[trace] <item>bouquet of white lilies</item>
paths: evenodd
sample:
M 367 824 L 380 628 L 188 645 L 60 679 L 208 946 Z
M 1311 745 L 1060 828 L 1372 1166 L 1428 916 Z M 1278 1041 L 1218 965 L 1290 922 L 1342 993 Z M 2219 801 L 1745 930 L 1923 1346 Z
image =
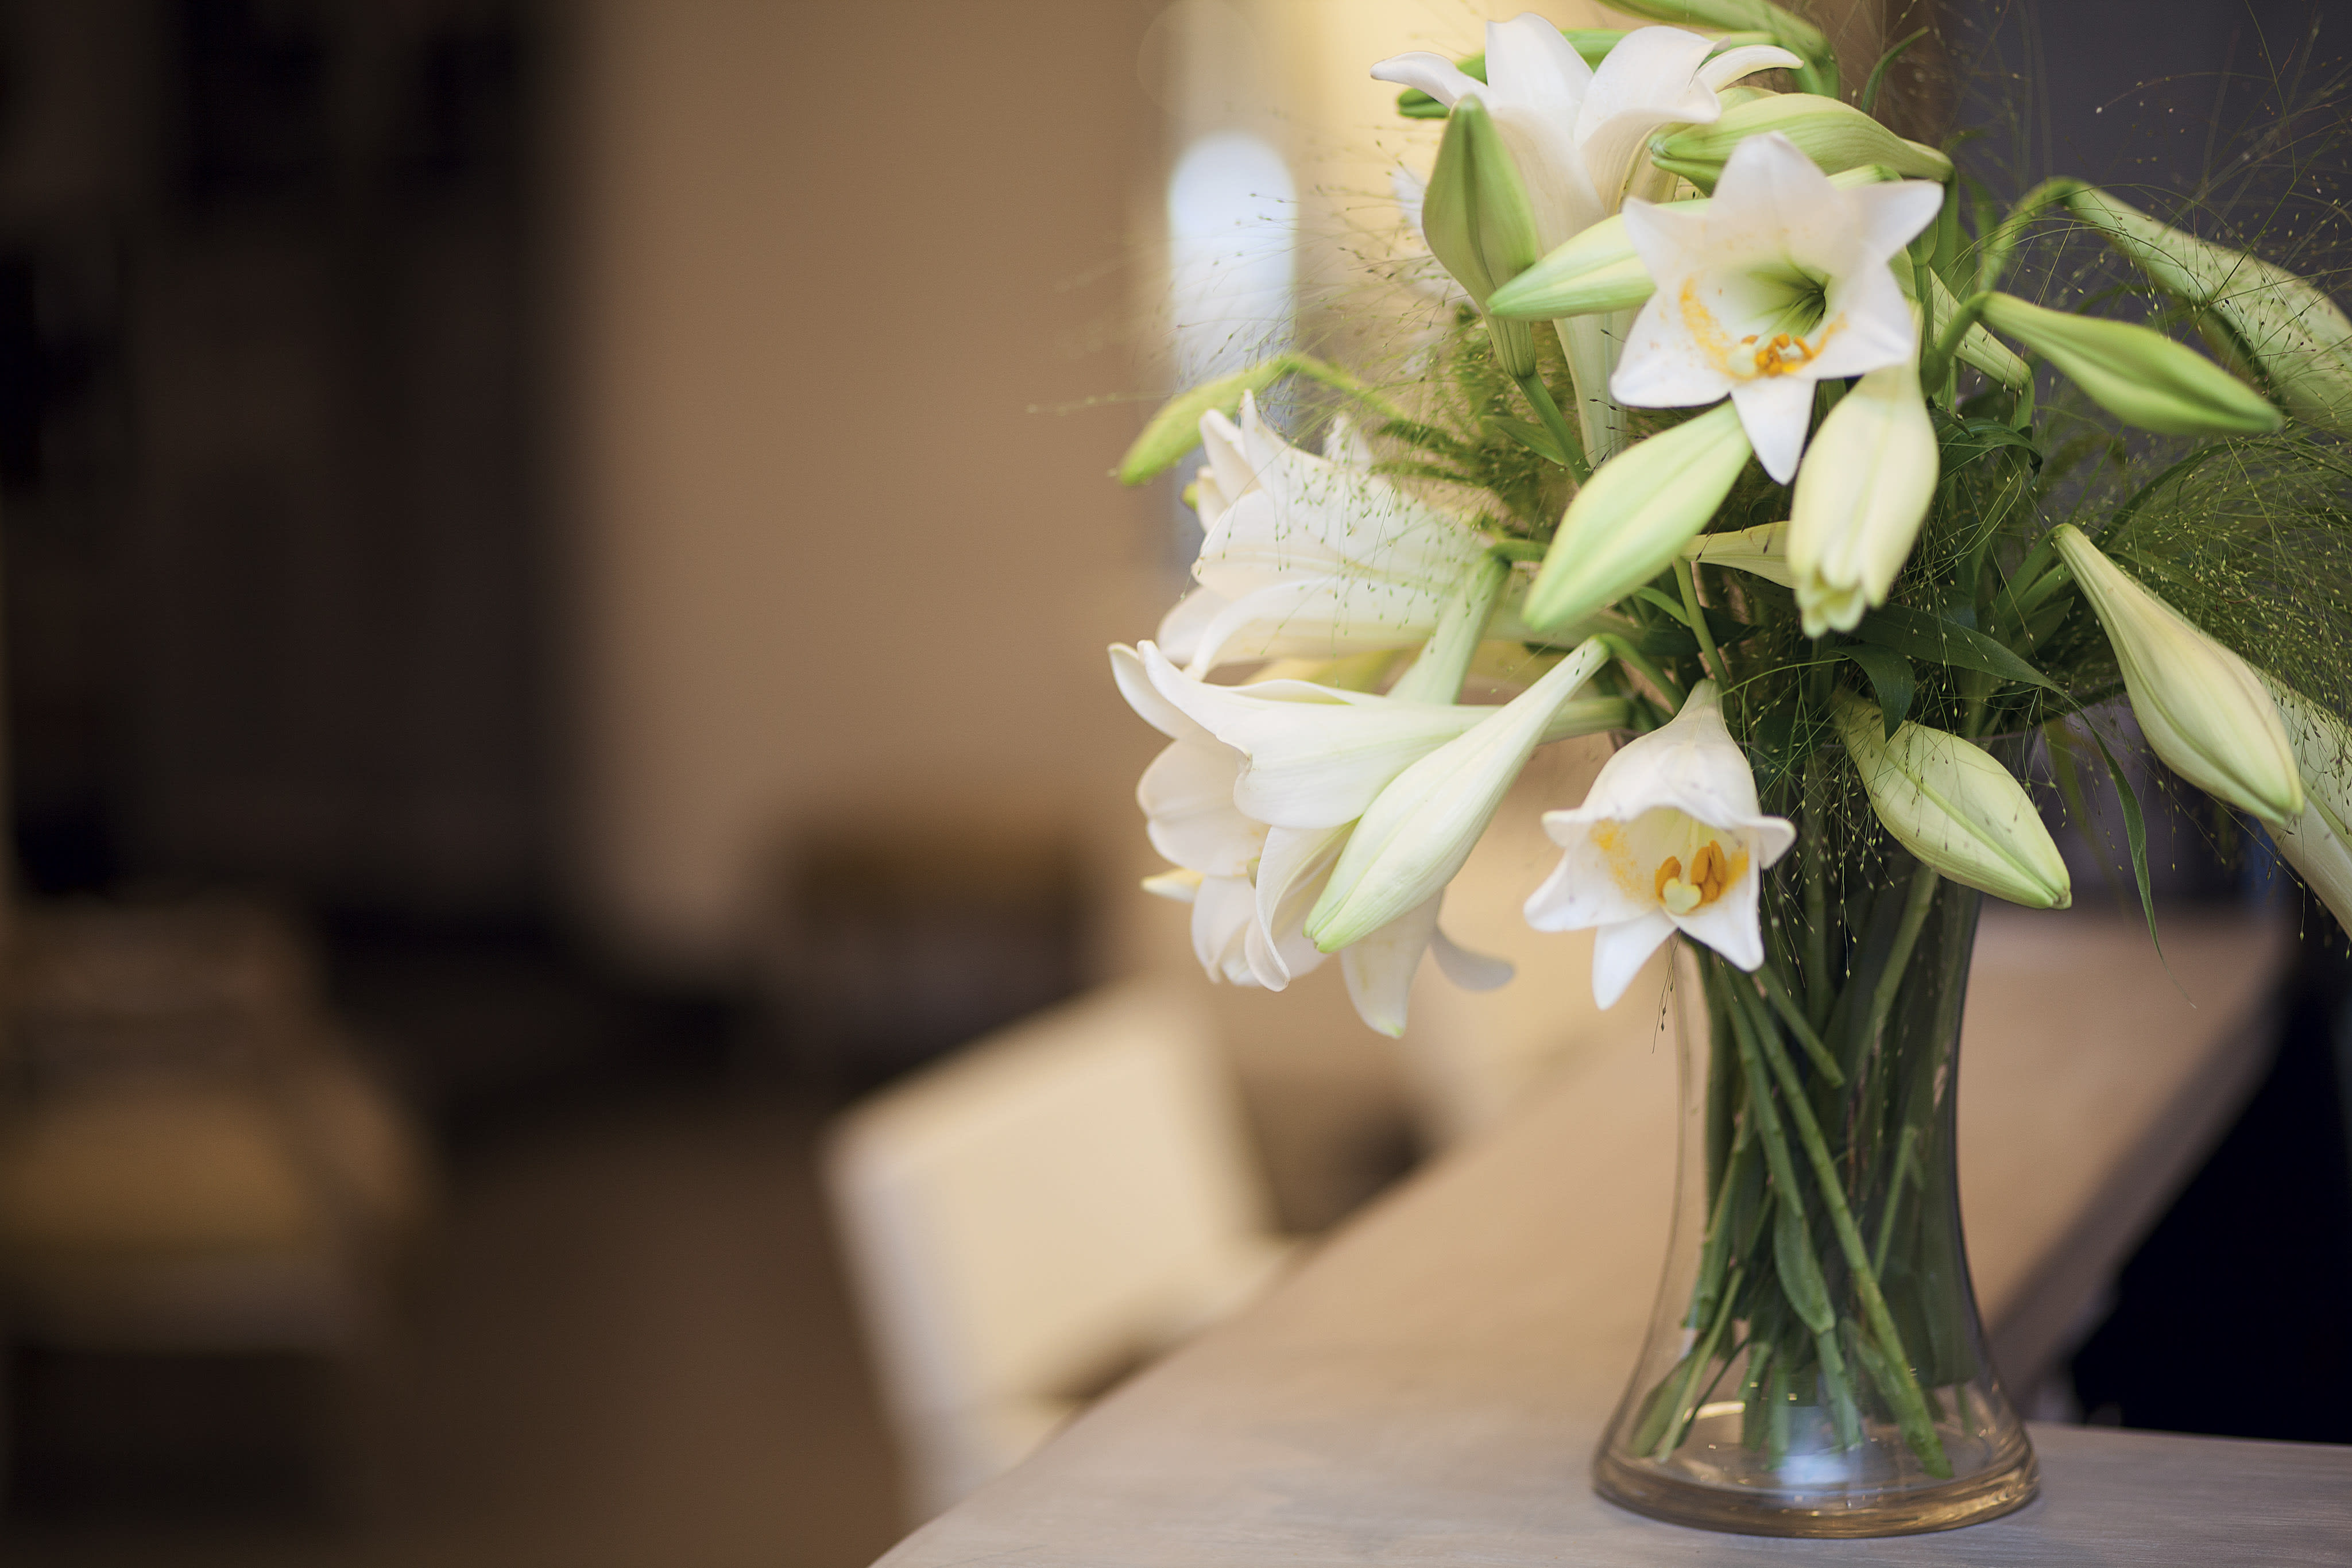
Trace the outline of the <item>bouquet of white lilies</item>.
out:
M 1610 1451 L 1663 1464 L 1690 1441 L 1710 1389 L 1733 1390 L 1739 1445 L 1773 1466 L 1808 1445 L 1853 1455 L 1884 1425 L 1913 1472 L 1937 1481 L 2000 1459 L 2005 1423 L 1968 1307 L 1937 1294 L 1952 1259 L 1914 1218 L 1949 1203 L 1949 1056 L 1979 892 L 2039 909 L 2070 903 L 2069 873 L 2018 769 L 2043 757 L 2071 800 L 2081 758 L 2105 763 L 2146 897 L 2140 809 L 2095 716 L 2124 696 L 2149 750 L 2226 811 L 2254 822 L 2338 917 L 2352 917 L 2352 322 L 2311 282 L 2063 179 L 2002 206 L 1932 149 L 1872 118 L 1879 75 L 1849 102 L 1821 32 L 1766 0 L 1620 0 L 1620 9 L 1689 26 L 1566 34 L 1533 15 L 1489 26 L 1483 57 L 1406 54 L 1376 65 L 1408 115 L 1446 122 L 1427 181 L 1401 181 L 1411 220 L 1459 294 L 1411 377 L 1382 380 L 1293 352 L 1181 394 L 1155 417 L 1120 471 L 1140 484 L 1201 445 L 1197 582 L 1147 643 L 1111 651 L 1120 690 L 1171 743 L 1141 780 L 1151 843 L 1176 866 L 1147 885 L 1192 904 L 1194 946 L 1212 977 L 1276 989 L 1335 954 L 1364 1021 L 1394 1035 L 1424 951 L 1463 986 L 1501 984 L 1509 967 L 1457 948 L 1439 927 L 1443 896 L 1537 746 L 1601 730 L 1626 736 L 1580 805 L 1543 815 L 1563 859 L 1525 905 L 1540 930 L 1595 930 L 1592 988 L 1606 1007 L 1676 932 L 1694 944 L 1710 1036 L 1701 1232 L 1670 1353 L 1641 1375 Z M 2146 319 L 2068 308 L 2046 266 L 2040 304 L 2000 287 L 2085 230 L 2104 239 Z M 1319 455 L 1291 443 L 1260 403 L 1279 386 L 1300 417 L 1324 418 Z M 1472 675 L 1524 688 L 1496 706 L 1461 702 Z

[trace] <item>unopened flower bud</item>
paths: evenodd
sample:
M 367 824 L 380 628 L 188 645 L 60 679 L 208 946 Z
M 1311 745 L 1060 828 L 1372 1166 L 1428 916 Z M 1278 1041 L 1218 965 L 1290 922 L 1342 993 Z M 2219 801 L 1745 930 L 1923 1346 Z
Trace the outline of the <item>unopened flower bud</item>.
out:
M 1727 401 L 1685 423 L 1643 440 L 1602 465 L 1575 497 L 1562 519 L 1523 612 L 1528 623 L 1538 629 L 1568 624 L 1605 607 L 1667 568 L 1714 514 L 1752 455 L 1737 407 Z
M 1817 431 L 1797 476 L 1786 547 L 1805 634 L 1817 637 L 1829 630 L 1852 631 L 1867 610 L 1884 604 L 1933 501 L 1940 470 L 1937 441 L 1922 395 L 1916 361 L 1867 372 L 1838 402 Z
M 1422 205 L 1422 229 L 1432 252 L 1484 313 L 1496 288 L 1533 264 L 1541 253 L 1533 209 L 1514 161 L 1485 106 L 1476 97 L 1465 97 L 1451 113 Z M 1487 317 L 1496 362 L 1514 377 L 1532 374 L 1536 362 L 1532 333 L 1527 323 Z
M 2293 751 L 2277 708 L 2257 674 L 2242 657 L 2215 641 L 2117 567 L 2074 527 L 2061 524 L 2051 539 L 2102 623 L 2118 659 L 2134 713 L 2151 748 L 2175 772 L 2209 794 L 2275 824 L 2301 816 L 2306 801 Z
M 2146 327 L 2041 308 L 2007 294 L 1992 294 L 1984 309 L 1983 321 L 2043 357 L 2108 412 L 2137 427 L 2170 434 L 2252 434 L 2276 430 L 2283 422 L 2277 410 L 2254 391 L 2185 345 Z
M 1710 191 L 1733 151 L 1746 138 L 1769 131 L 1780 131 L 1825 172 L 1835 173 L 1870 165 L 1883 165 L 1899 176 L 1945 182 L 1952 177 L 1952 162 L 1935 149 L 1902 138 L 1863 111 L 1832 98 L 1810 93 L 1790 93 L 1761 99 L 1728 109 L 1713 124 L 1684 126 L 1652 141 L 1653 162 Z
M 1906 721 L 1887 738 L 1878 707 L 1849 692 L 1840 691 L 1832 698 L 1832 717 L 1877 816 L 1891 834 L 1922 862 L 1951 880 L 2031 908 L 2063 908 L 2071 904 L 2071 882 L 2064 862 L 2027 792 L 2007 768 L 1979 747 L 1955 734 Z

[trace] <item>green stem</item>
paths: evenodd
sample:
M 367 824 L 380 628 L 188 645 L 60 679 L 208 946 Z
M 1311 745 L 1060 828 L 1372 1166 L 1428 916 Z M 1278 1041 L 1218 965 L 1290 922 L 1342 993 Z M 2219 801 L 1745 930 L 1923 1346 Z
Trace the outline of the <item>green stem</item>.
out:
M 1915 1124 L 1906 1124 L 1903 1129 L 1884 1202 L 1878 1233 L 1873 1251 L 1873 1269 L 1884 1278 L 1886 1254 L 1889 1249 L 1905 1185 L 1911 1175 L 1919 1129 Z
M 1834 1162 L 1793 1068 L 1763 1012 L 1761 1000 L 1750 995 L 1753 1012 L 1749 1030 L 1739 1032 L 1743 1050 L 1753 1040 L 1782 1092 L 1863 1305 L 1870 1334 L 1887 1364 L 1880 1385 L 1896 1411 L 1898 1426 L 1927 1472 L 1940 1479 L 1951 1476 L 1951 1464 L 1933 1427 L 1923 1393 L 1906 1356 L 1866 1249 L 1837 1176 Z M 1775 1133 L 1778 1117 L 1768 1117 L 1767 1136 Z
M 1804 844 L 1801 853 L 1804 882 L 1805 915 L 1804 966 L 1807 985 L 1808 1019 L 1817 1032 L 1827 1025 L 1833 1001 L 1827 950 L 1826 874 L 1821 823 L 1822 783 L 1817 752 L 1806 757 L 1801 816 Z
M 2046 181 L 2025 193 L 1988 239 L 1979 256 L 1977 286 L 1979 294 L 1996 287 L 2026 228 L 2046 210 L 2089 188 L 2080 180 L 2062 177 Z
M 1766 994 L 1774 1008 L 1805 1050 L 1810 1060 L 1831 1083 L 1843 1088 L 1847 1081 L 1836 1059 L 1788 992 L 1785 984 L 1769 964 L 1758 970 Z
M 1915 871 L 1892 950 L 1880 975 L 1859 1040 L 1864 1049 L 1879 1034 L 1900 989 L 1913 951 L 1931 907 L 1939 879 L 1937 873 L 1922 862 Z
M 1698 601 L 1693 567 L 1688 559 L 1678 555 L 1674 563 L 1674 570 L 1689 627 L 1697 643 L 1703 667 L 1718 684 L 1719 687 L 1727 690 L 1731 684 L 1722 654 L 1712 639 L 1703 608 Z
M 1538 371 L 1514 377 L 1547 430 L 1559 446 L 1565 465 L 1580 486 L 1591 479 L 1592 470 L 1585 454 L 1582 441 L 1570 427 Z
M 1650 1436 L 1646 1429 L 1635 1436 L 1635 1452 L 1648 1451 L 1653 1458 L 1664 1458 L 1680 1444 L 1696 1412 L 1697 1378 L 1714 1359 L 1714 1353 L 1730 1322 L 1736 1292 L 1727 1289 L 1706 1333 L 1684 1358 L 1673 1381 L 1677 1384 L 1672 1400 L 1658 1406 L 1667 1416 L 1659 1432 L 1645 1444 L 1642 1438 Z
M 1390 694 L 1399 699 L 1429 703 L 1454 703 L 1511 570 L 1510 563 L 1489 553 L 1482 555 L 1465 570 L 1441 612 L 1433 633 L 1412 665 L 1399 679 Z
M 1613 657 L 1646 679 L 1668 699 L 1673 711 L 1678 713 L 1686 696 L 1685 687 L 1666 675 L 1627 639 L 1615 633 L 1603 632 L 1598 634 Z

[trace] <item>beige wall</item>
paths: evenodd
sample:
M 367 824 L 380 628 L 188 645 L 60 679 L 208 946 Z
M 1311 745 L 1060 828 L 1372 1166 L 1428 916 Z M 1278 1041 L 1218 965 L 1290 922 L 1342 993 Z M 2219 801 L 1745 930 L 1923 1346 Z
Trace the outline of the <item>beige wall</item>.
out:
M 573 474 L 581 518 L 580 875 L 594 913 L 640 954 L 702 967 L 727 961 L 738 942 L 754 866 L 780 837 L 844 817 L 895 810 L 1066 816 L 1090 835 L 1131 831 L 1131 781 L 1152 748 L 1108 682 L 1101 646 L 1150 627 L 1160 526 L 1150 505 L 1103 478 L 1142 417 L 1133 403 L 1066 413 L 1032 412 L 1142 385 L 1123 339 L 1138 293 L 1129 222 L 1139 183 L 1160 162 L 1158 113 L 1137 77 L 1137 49 L 1156 7 L 1126 0 L 904 0 L 888 7 L 794 0 L 582 0 L 575 197 L 579 343 Z

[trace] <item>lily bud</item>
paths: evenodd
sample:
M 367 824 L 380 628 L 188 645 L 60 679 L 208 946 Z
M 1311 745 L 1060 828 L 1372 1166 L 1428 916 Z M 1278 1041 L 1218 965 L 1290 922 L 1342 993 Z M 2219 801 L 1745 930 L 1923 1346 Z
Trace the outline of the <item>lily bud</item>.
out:
M 1718 508 L 1752 454 L 1737 406 L 1727 401 L 1690 421 L 1642 441 L 1602 465 L 1576 496 L 1566 511 L 1530 593 L 1523 617 L 1538 629 L 1563 625 L 1597 612 L 1666 569 Z
M 1960 736 L 1906 721 L 1887 738 L 1878 707 L 1849 692 L 1840 691 L 1832 697 L 1832 716 L 1877 816 L 1892 835 L 1923 863 L 1956 882 L 2031 908 L 2063 908 L 2071 904 L 2071 880 L 2062 857 L 2026 790 L 2002 764 Z
M 1713 124 L 1684 126 L 1652 141 L 1652 159 L 1655 167 L 1679 173 L 1709 193 L 1734 149 L 1748 137 L 1774 131 L 1783 134 L 1823 171 L 1832 174 L 1869 165 L 1883 165 L 1903 177 L 1948 182 L 1954 172 L 1950 160 L 1935 149 L 1901 138 L 1864 112 L 1837 99 L 1815 94 L 1793 93 L 1761 99 L 1727 109 Z
M 1482 101 L 1467 96 L 1454 105 L 1421 208 L 1423 231 L 1432 252 L 1484 313 L 1496 288 L 1533 264 L 1541 253 L 1534 213 L 1515 162 Z M 1532 374 L 1536 364 L 1532 330 L 1524 323 L 1487 316 L 1487 323 L 1497 363 L 1514 377 Z
M 2276 430 L 2283 422 L 2278 411 L 2249 387 L 2186 346 L 2146 327 L 2044 308 L 2006 294 L 1994 293 L 1985 306 L 1983 321 L 2043 357 L 2112 414 L 2140 428 L 2170 434 L 2252 434 Z
M 2221 356 L 2261 374 L 2297 419 L 2336 434 L 2352 434 L 2352 320 L 2319 288 L 2301 277 L 2236 250 L 2201 240 L 2160 223 L 2101 191 L 2085 188 L 2067 199 L 2072 214 L 2104 233 L 2117 251 L 2145 272 L 2154 283 L 2198 311 L 2200 329 Z
M 2051 540 L 2095 612 L 2117 656 L 2134 713 L 2153 751 L 2174 771 L 2209 794 L 2275 824 L 2300 817 L 2306 804 L 2294 755 L 2276 706 L 2253 669 L 2115 565 L 2071 524 L 2053 528 Z
M 1608 658 L 1598 639 L 1586 641 L 1521 695 L 1464 734 L 1402 771 L 1364 810 L 1305 926 L 1307 935 L 1327 954 L 1356 942 L 1433 898 L 1463 866 L 1507 790 L 1557 715 Z
M 1939 475 L 1938 445 L 1913 361 L 1872 371 L 1855 384 L 1825 418 L 1797 476 L 1786 548 L 1805 634 L 1816 638 L 1830 629 L 1851 632 L 1867 610 L 1884 604 L 1933 501 Z
M 2285 727 L 2306 792 L 2305 810 L 2294 820 L 2275 825 L 2272 836 L 2282 854 L 2347 930 L 2352 930 L 2352 727 L 2275 679 L 2263 677 Z

